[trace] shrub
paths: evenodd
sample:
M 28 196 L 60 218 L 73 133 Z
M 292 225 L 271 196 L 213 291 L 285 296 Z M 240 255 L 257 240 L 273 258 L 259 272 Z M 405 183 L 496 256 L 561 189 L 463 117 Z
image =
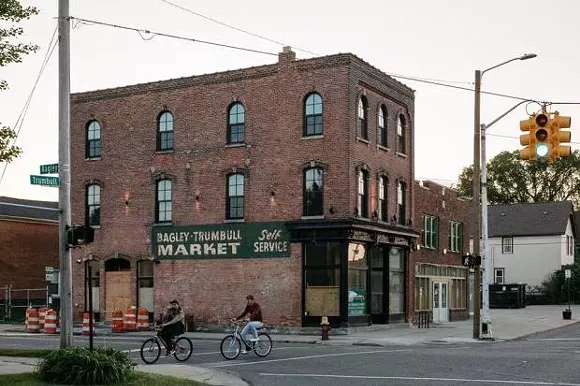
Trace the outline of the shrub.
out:
M 129 357 L 119 350 L 112 348 L 98 348 L 91 352 L 89 349 L 84 347 L 74 346 L 62 349 L 55 350 L 42 359 L 38 364 L 35 372 L 42 380 L 53 383 L 76 385 L 96 385 L 123 384 L 127 383 L 133 372 L 132 362 Z

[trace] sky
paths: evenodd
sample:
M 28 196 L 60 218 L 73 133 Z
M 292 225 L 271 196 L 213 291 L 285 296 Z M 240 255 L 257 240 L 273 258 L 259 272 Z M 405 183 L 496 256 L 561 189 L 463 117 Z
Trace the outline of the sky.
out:
M 475 69 L 483 70 L 526 53 L 537 53 L 536 59 L 515 61 L 485 73 L 482 80 L 482 91 L 547 102 L 580 103 L 580 46 L 577 42 L 580 35 L 580 2 L 575 0 L 501 0 L 471 1 L 459 0 L 369 0 L 359 3 L 330 1 L 295 0 L 291 2 L 275 2 L 263 0 L 238 1 L 146 0 L 77 0 L 70 3 L 70 16 L 277 54 L 285 44 L 291 46 L 299 59 L 349 52 L 354 54 L 415 90 L 415 179 L 428 179 L 447 185 L 455 183 L 463 168 L 473 163 L 474 99 L 473 88 Z M 277 56 L 219 47 L 215 45 L 150 35 L 141 36 L 136 32 L 119 28 L 73 23 L 71 33 L 71 93 L 80 92 L 276 63 Z M 23 62 L 0 68 L 0 78 L 8 81 L 10 89 L 0 93 L 0 123 L 14 127 L 24 108 L 38 77 L 38 82 L 23 120 L 16 128 L 19 132 L 17 143 L 23 150 L 23 155 L 8 165 L 0 162 L 0 196 L 58 201 L 58 188 L 30 185 L 30 175 L 38 175 L 40 165 L 58 163 L 58 48 L 53 51 L 39 79 L 38 75 L 48 53 L 49 43 L 57 26 L 58 0 L 23 1 L 22 5 L 35 5 L 41 13 L 22 23 L 25 33 L 20 41 L 38 44 L 42 49 L 24 58 Z M 487 140 L 487 160 L 500 152 L 519 150 L 519 122 L 541 107 L 536 104 L 523 104 L 489 129 Z M 518 103 L 518 99 L 482 94 L 481 123 L 491 122 Z M 549 109 L 572 117 L 572 150 L 580 148 L 580 104 L 556 104 Z

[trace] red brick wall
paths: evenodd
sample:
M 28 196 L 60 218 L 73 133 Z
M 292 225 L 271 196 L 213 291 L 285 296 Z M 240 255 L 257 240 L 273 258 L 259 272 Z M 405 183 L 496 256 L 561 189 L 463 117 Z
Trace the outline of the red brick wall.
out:
M 48 223 L 15 221 L 3 219 L 0 223 L 0 258 L 2 266 L 0 270 L 0 287 L 12 285 L 13 288 L 45 288 L 47 284 L 45 277 L 45 266 L 59 267 L 58 232 L 58 223 Z M 0 296 L 4 298 L 4 293 L 0 289 Z M 40 297 L 46 297 L 43 293 Z M 17 292 L 13 296 L 18 296 Z
M 424 181 L 422 188 L 418 182 L 414 182 L 416 195 L 415 210 L 417 220 L 414 227 L 419 234 L 422 228 L 421 219 L 421 215 L 425 214 L 434 216 L 439 218 L 439 246 L 438 250 L 422 248 L 414 253 L 414 259 L 416 263 L 427 263 L 449 265 L 462 265 L 460 257 L 462 253 L 451 252 L 443 253 L 443 249 L 448 249 L 449 227 L 449 220 L 459 222 L 463 224 L 463 255 L 469 250 L 470 231 L 469 212 L 471 203 L 467 200 L 460 199 L 455 190 L 449 188 L 430 181 Z M 422 241 L 418 239 L 419 244 Z
M 388 77 L 352 55 L 342 54 L 310 60 L 290 62 L 188 78 L 75 95 L 72 99 L 72 199 L 73 223 L 84 222 L 84 186 L 92 180 L 101 183 L 101 228 L 96 231 L 94 244 L 73 252 L 76 257 L 93 254 L 103 260 L 110 258 L 115 251 L 137 258 L 150 256 L 150 236 L 154 219 L 155 179 L 161 172 L 173 176 L 173 221 L 174 225 L 222 223 L 225 217 L 225 175 L 234 168 L 245 171 L 245 221 L 250 222 L 300 219 L 302 214 L 302 169 L 308 162 L 319 161 L 327 165 L 324 177 L 324 208 L 326 217 L 351 218 L 356 204 L 356 164 L 365 162 L 374 174 L 380 165 L 394 178 L 405 177 L 412 200 L 412 92 Z M 252 293 L 264 309 L 265 317 L 275 324 L 298 323 L 301 319 L 301 251 L 299 245 L 293 245 L 292 258 L 280 259 L 165 261 L 155 265 L 155 313 L 161 312 L 170 298 L 177 298 L 197 317 L 211 321 L 221 321 L 240 312 L 245 303 L 245 294 Z M 408 105 L 409 154 L 405 158 L 376 148 L 376 108 L 369 113 L 370 144 L 355 142 L 356 102 L 359 84 L 367 85 L 373 104 L 384 99 L 394 110 Z M 324 105 L 324 138 L 302 138 L 304 97 L 313 90 L 321 94 Z M 245 109 L 245 147 L 226 147 L 227 108 L 234 101 L 243 102 Z M 174 152 L 155 153 L 156 118 L 165 108 L 174 114 Z M 102 160 L 85 160 L 85 125 L 92 118 L 101 123 Z M 82 303 L 82 274 L 74 273 L 74 299 Z M 395 210 L 396 191 L 392 184 L 389 206 L 390 214 Z M 377 184 L 372 173 L 370 186 Z M 334 206 L 334 215 L 327 210 Z

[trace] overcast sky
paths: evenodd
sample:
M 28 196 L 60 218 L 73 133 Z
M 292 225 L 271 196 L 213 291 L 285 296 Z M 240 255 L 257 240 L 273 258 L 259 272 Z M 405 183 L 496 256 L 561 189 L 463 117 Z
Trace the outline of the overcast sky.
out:
M 570 0 L 492 0 L 480 1 L 458 0 L 375 0 L 356 2 L 297 0 L 290 2 L 254 0 L 244 2 L 175 0 L 170 1 L 191 11 L 182 10 L 162 0 L 71 0 L 70 16 L 224 44 L 277 53 L 286 45 L 292 46 L 300 59 L 349 51 L 386 73 L 472 88 L 476 69 L 482 70 L 526 53 L 535 53 L 539 57 L 525 61 L 516 61 L 486 73 L 482 82 L 482 90 L 548 102 L 580 102 L 580 43 L 580 1 Z M 71 33 L 71 92 L 78 92 L 275 63 L 277 56 L 240 51 L 157 36 L 146 41 L 136 32 L 115 28 L 75 23 Z M 446 184 L 455 183 L 462 168 L 473 163 L 473 92 L 405 79 L 396 78 L 415 90 L 415 174 L 417 179 L 429 179 Z M 58 163 L 58 49 L 55 49 L 39 82 L 20 130 L 17 142 L 25 153 L 8 166 L 0 185 L 0 195 L 32 199 L 58 200 L 58 188 L 30 186 L 30 174 L 39 174 L 39 165 Z M 41 45 L 40 52 L 24 57 L 24 62 L 0 69 L 0 78 L 9 81 L 10 90 L 0 93 L 0 122 L 14 126 L 28 98 L 47 52 L 50 40 L 57 25 L 58 0 L 23 1 L 38 7 L 42 13 L 23 23 L 25 41 Z M 523 105 L 491 128 L 488 140 L 488 160 L 501 151 L 519 149 L 519 120 L 528 117 Z M 482 95 L 482 123 L 490 122 L 517 103 L 515 99 Z M 551 108 L 572 117 L 572 145 L 575 150 L 580 142 L 580 105 L 558 105 Z M 207 17 L 249 32 L 254 36 L 211 21 Z M 539 105 L 529 105 L 528 112 L 537 111 Z M 0 175 L 6 165 L 0 163 Z

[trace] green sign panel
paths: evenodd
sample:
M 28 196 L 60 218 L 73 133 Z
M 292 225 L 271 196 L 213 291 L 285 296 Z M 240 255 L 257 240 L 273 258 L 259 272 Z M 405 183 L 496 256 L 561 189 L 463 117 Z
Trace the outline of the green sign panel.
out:
M 60 165 L 56 164 L 48 164 L 46 165 L 40 165 L 40 174 L 53 174 L 58 173 L 59 169 L 58 166 Z
M 161 260 L 180 259 L 244 258 L 290 257 L 291 249 L 289 238 L 289 234 L 285 227 L 283 222 L 265 222 L 263 223 L 237 223 L 202 225 L 176 226 L 157 226 L 152 229 L 152 252 L 154 257 Z
M 58 187 L 60 182 L 59 177 L 40 176 L 34 175 L 30 175 L 30 183 L 34 185 L 37 185 L 53 187 Z

